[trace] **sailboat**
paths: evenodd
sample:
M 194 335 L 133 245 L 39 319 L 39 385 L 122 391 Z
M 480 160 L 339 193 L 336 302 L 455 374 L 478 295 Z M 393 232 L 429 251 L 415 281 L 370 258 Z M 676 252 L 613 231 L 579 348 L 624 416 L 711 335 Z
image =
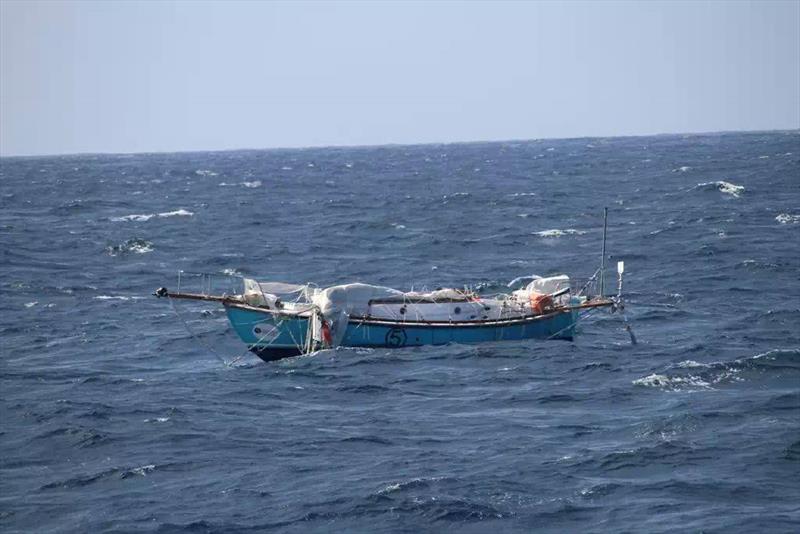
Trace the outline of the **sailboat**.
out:
M 180 286 L 175 293 L 162 286 L 153 293 L 162 298 L 218 302 L 223 306 L 233 329 L 250 350 L 266 362 L 336 347 L 396 348 L 455 343 L 479 343 L 532 339 L 551 339 L 572 340 L 576 333 L 576 327 L 583 314 L 592 309 L 607 308 L 614 312 L 623 309 L 622 294 L 624 262 L 618 262 L 618 291 L 616 296 L 604 295 L 607 208 L 604 213 L 602 265 L 582 288 L 575 287 L 568 275 L 561 274 L 545 277 L 534 276 L 524 287 L 504 293 L 484 295 L 469 289 L 448 288 L 425 292 L 413 291 L 405 292 L 383 286 L 355 283 L 320 288 L 312 284 L 297 284 L 241 278 L 241 289 L 233 294 L 213 294 L 209 291 L 183 293 Z M 599 294 L 590 295 L 588 289 L 599 286 Z M 635 339 L 626 322 L 633 343 Z

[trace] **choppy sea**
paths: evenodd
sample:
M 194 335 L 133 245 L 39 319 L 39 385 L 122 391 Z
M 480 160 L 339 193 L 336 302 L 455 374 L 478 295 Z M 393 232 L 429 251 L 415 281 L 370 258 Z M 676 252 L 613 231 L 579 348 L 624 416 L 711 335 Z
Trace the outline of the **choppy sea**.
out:
M 2 532 L 501 532 L 612 531 L 797 532 L 800 519 L 800 131 L 347 148 L 8 158 L 0 160 L 0 526 Z M 564 273 L 586 279 L 599 266 L 603 206 L 609 206 L 609 265 L 625 260 L 627 313 L 640 344 L 632 346 L 618 316 L 598 312 L 582 323 L 576 341 L 536 341 L 382 350 L 335 349 L 267 364 L 248 354 L 216 305 L 185 305 L 178 318 L 166 302 L 149 296 L 157 286 L 174 287 L 179 269 L 321 285 L 359 281 L 405 289 L 468 285 L 499 290 L 517 276 Z

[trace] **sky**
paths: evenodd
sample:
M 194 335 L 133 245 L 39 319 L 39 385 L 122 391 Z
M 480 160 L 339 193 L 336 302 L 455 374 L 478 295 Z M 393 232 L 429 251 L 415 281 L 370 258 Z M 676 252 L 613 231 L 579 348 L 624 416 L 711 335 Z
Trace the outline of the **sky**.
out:
M 344 145 L 370 145 L 800 128 L 800 1 L 624 2 L 189 2 L 0 1 L 0 155 L 147 152 Z

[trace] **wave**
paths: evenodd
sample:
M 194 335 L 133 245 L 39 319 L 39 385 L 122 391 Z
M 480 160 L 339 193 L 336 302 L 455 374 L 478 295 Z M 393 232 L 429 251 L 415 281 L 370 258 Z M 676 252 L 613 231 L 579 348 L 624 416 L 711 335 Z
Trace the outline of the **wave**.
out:
M 208 176 L 212 177 L 217 175 L 219 174 L 210 170 L 200 169 L 195 171 L 195 175 L 200 176 Z
M 781 213 L 774 218 L 780 224 L 795 224 L 800 223 L 800 215 L 796 214 Z
M 456 482 L 456 480 L 448 477 L 432 477 L 428 478 L 423 477 L 419 478 L 415 478 L 408 481 L 389 484 L 377 492 L 380 495 L 384 495 L 408 490 L 419 489 L 427 489 L 436 484 L 441 482 L 446 483 Z
M 745 187 L 725 181 L 716 181 L 714 182 L 710 182 L 698 183 L 692 190 L 698 189 L 708 191 L 717 190 L 722 193 L 730 195 L 736 198 L 739 198 L 741 194 L 745 192 Z
M 780 269 L 780 265 L 773 263 L 766 262 L 760 261 L 753 259 L 745 259 L 736 265 L 737 269 L 740 267 L 750 269 L 762 269 L 773 270 Z
M 692 360 L 685 360 L 669 366 L 664 372 L 651 374 L 633 381 L 634 386 L 651 387 L 667 391 L 687 391 L 712 390 L 720 386 L 757 379 L 763 379 L 772 375 L 779 377 L 788 373 L 800 373 L 800 349 L 784 350 L 778 349 L 748 357 L 734 360 L 730 362 L 719 362 L 703 363 Z
M 154 464 L 150 464 L 128 468 L 113 468 L 89 475 L 73 477 L 63 481 L 50 483 L 41 486 L 39 490 L 45 490 L 63 488 L 76 488 L 83 487 L 98 481 L 117 475 L 121 479 L 125 479 L 136 476 L 142 477 L 154 471 L 158 467 Z
M 120 244 L 107 247 L 106 252 L 111 256 L 116 256 L 130 253 L 143 254 L 148 253 L 153 251 L 153 243 L 149 241 L 139 238 L 131 238 Z
M 252 181 L 245 181 L 237 183 L 221 182 L 218 185 L 221 187 L 233 187 L 240 186 L 248 188 L 257 188 L 262 186 L 262 181 L 258 180 Z
M 144 222 L 156 217 L 160 218 L 164 218 L 180 216 L 194 216 L 193 212 L 181 208 L 174 211 L 149 214 L 133 214 L 120 217 L 111 217 L 110 220 L 116 222 Z
M 447 200 L 452 200 L 460 198 L 467 198 L 472 197 L 472 194 L 468 192 L 456 192 L 449 195 L 443 195 L 442 199 L 443 203 L 447 203 L 449 201 Z
M 532 233 L 532 235 L 536 235 L 540 237 L 547 238 L 552 238 L 561 237 L 567 235 L 583 235 L 587 232 L 574 229 L 567 229 L 563 230 L 557 229 L 550 229 Z
M 639 386 L 652 387 L 673 391 L 682 391 L 686 389 L 712 389 L 711 384 L 701 378 L 692 376 L 670 376 L 662 374 L 654 374 L 632 381 L 633 385 Z

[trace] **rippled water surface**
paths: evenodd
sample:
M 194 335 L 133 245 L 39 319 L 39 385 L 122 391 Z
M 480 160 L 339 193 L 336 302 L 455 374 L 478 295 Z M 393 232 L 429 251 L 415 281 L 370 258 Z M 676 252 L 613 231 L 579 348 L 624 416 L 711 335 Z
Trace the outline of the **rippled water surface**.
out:
M 356 148 L 2 159 L 0 173 L 0 333 L 0 528 L 5 532 L 140 531 L 145 532 L 514 531 L 797 531 L 800 519 L 800 133 L 788 132 Z M 469 285 L 499 289 L 518 275 L 563 273 L 586 279 L 599 264 L 602 206 L 610 206 L 609 254 L 626 262 L 628 313 L 640 343 L 632 347 L 618 317 L 598 313 L 587 319 L 574 342 L 538 341 L 384 350 L 338 349 L 266 364 L 247 354 L 231 367 L 222 364 L 244 354 L 242 346 L 215 305 L 181 305 L 185 326 L 166 302 L 148 296 L 159 285 L 174 286 L 177 270 L 240 274 L 290 282 L 334 283 L 360 281 L 406 289 Z

